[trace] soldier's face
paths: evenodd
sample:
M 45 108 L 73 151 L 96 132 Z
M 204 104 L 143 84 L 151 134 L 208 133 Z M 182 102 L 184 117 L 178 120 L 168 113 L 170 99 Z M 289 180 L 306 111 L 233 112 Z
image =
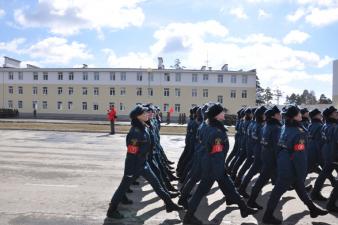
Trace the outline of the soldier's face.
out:
M 140 115 L 137 117 L 139 121 L 140 120 L 141 122 L 145 122 L 149 120 L 148 114 L 149 113 L 145 112 L 144 113 Z
M 295 120 L 299 122 L 302 121 L 302 116 L 300 112 L 299 112 L 297 116 L 294 117 L 294 121 Z
M 225 119 L 225 112 L 222 112 L 218 114 L 215 118 L 216 119 L 219 121 L 224 121 Z
M 282 120 L 282 117 L 280 113 L 276 113 L 274 116 L 274 118 L 280 121 Z
M 337 111 L 332 113 L 332 117 L 335 119 L 338 119 L 338 112 Z

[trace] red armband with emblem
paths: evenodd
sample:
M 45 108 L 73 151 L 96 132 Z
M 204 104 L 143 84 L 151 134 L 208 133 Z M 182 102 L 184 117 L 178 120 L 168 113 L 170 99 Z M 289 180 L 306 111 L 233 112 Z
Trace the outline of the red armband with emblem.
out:
M 223 151 L 224 145 L 223 146 L 222 142 L 220 138 L 217 138 L 215 141 L 215 143 L 212 147 L 210 154 L 213 154 L 218 153 Z
M 300 143 L 295 144 L 294 147 L 294 151 L 304 151 L 305 149 L 305 141 L 301 139 L 299 142 Z
M 128 153 L 133 154 L 138 154 L 139 150 L 139 147 L 134 145 L 128 145 L 127 148 Z

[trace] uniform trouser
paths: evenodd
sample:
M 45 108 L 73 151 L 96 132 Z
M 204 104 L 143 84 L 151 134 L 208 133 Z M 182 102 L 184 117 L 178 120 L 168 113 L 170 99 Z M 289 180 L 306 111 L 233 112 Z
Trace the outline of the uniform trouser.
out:
M 246 150 L 244 149 L 240 149 L 239 155 L 232 169 L 231 173 L 232 175 L 236 175 L 239 168 L 242 164 L 246 158 Z
M 258 158 L 257 154 L 254 159 L 254 161 L 248 172 L 244 178 L 241 184 L 240 188 L 244 190 L 246 189 L 251 180 L 260 170 L 262 166 L 262 162 L 260 156 Z
M 202 199 L 210 190 L 215 181 L 217 181 L 219 186 L 223 191 L 227 193 L 227 196 L 240 206 L 242 206 L 245 204 L 236 190 L 233 183 L 227 175 L 223 175 L 225 176 L 222 176 L 216 180 L 211 177 L 203 177 L 197 188 L 196 192 L 193 195 L 188 205 L 188 212 L 193 213 L 197 210 L 199 204 Z
M 228 167 L 231 161 L 233 160 L 237 153 L 239 148 L 238 138 L 236 138 L 233 149 L 232 150 L 229 155 L 228 155 L 226 160 L 225 165 Z
M 158 179 L 160 183 L 166 192 L 169 193 L 169 189 L 168 191 L 169 186 L 171 186 L 170 182 L 166 176 L 165 178 L 165 175 L 161 173 L 160 168 L 159 170 L 157 163 L 152 160 L 148 160 L 148 163 L 151 169 L 154 173 L 155 175 Z
M 326 162 L 321 172 L 317 178 L 315 182 L 314 188 L 313 189 L 313 193 L 317 193 L 320 192 L 327 177 L 332 176 L 332 173 L 334 169 L 335 169 L 333 164 L 331 163 Z
M 111 134 L 115 134 L 115 121 L 110 121 L 111 133 Z
M 197 183 L 198 182 L 201 180 L 201 175 L 202 171 L 201 166 L 201 162 L 199 158 L 199 157 L 194 158 L 196 159 L 193 165 L 192 169 L 189 173 L 185 182 L 182 188 L 181 194 L 181 198 L 183 199 L 187 199 L 192 190 Z
M 107 216 L 109 217 L 115 211 L 116 211 L 118 206 L 129 187 L 138 175 L 142 176 L 145 180 L 146 179 L 153 188 L 156 193 L 165 203 L 165 204 L 169 204 L 172 203 L 171 199 L 168 193 L 164 190 L 159 181 L 151 169 L 147 166 L 145 166 L 140 173 L 141 174 L 128 175 L 124 175 L 120 184 L 118 188 L 114 194 L 111 200 L 109 208 L 107 212 Z
M 190 144 L 187 144 L 184 149 L 184 150 L 179 159 L 177 166 L 177 175 L 180 176 L 184 169 L 186 161 L 187 161 L 188 156 L 190 153 Z
M 252 189 L 251 194 L 249 200 L 251 201 L 255 201 L 257 198 L 259 194 L 259 193 L 266 184 L 268 183 L 269 179 L 273 179 L 276 175 L 276 166 L 271 164 L 272 163 L 268 164 L 268 162 L 264 162 L 259 176 Z
M 243 165 L 240 170 L 239 169 L 238 176 L 236 177 L 242 178 L 244 175 L 249 169 L 253 163 L 254 162 L 254 158 L 253 155 L 248 155 L 250 156 L 247 156 L 245 161 Z
M 298 196 L 303 202 L 303 203 L 309 207 L 313 203 L 310 199 L 306 191 L 304 183 L 304 180 L 300 179 L 295 180 L 293 179 L 284 179 L 280 177 L 278 177 L 276 183 L 276 184 L 273 189 L 267 204 L 266 212 L 268 212 L 268 214 L 273 214 L 274 211 L 281 197 L 288 189 L 291 185 L 294 185 L 295 190 Z

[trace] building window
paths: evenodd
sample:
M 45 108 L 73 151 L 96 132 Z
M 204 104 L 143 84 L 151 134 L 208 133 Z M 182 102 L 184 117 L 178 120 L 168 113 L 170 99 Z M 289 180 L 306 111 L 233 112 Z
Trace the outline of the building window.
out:
M 120 80 L 123 81 L 127 80 L 126 79 L 126 72 L 121 72 L 120 76 Z
M 242 90 L 242 98 L 247 98 L 247 90 Z
M 73 104 L 73 102 L 69 101 L 68 104 L 68 110 L 72 110 Z
M 110 80 L 114 80 L 114 82 L 116 78 L 115 73 L 116 72 L 110 72 Z
M 33 101 L 32 104 L 33 109 L 37 110 L 38 108 L 38 102 L 37 101 Z
M 110 96 L 115 96 L 115 88 L 110 88 Z
M 18 94 L 23 94 L 23 88 L 24 87 L 20 86 L 18 88 Z
M 47 101 L 43 101 L 42 103 L 42 107 L 43 109 L 47 109 L 48 108 L 48 104 Z
M 217 97 L 217 102 L 221 103 L 222 105 L 223 103 L 223 95 L 222 97 L 221 95 Z
M 9 72 L 8 76 L 8 80 L 13 80 L 14 78 L 14 73 L 13 72 Z
M 169 110 L 169 104 L 164 104 L 163 106 L 163 110 L 164 112 L 168 112 Z
M 93 104 L 93 109 L 94 111 L 98 111 L 99 109 L 99 105 L 96 103 Z
M 43 72 L 43 80 L 48 80 L 48 72 Z
M 169 96 L 169 88 L 164 88 L 164 96 Z
M 150 72 L 148 74 L 148 80 L 149 82 L 153 82 L 154 80 L 154 74 Z
M 175 95 L 176 97 L 180 97 L 181 93 L 181 92 L 180 88 L 175 88 Z
M 99 72 L 94 72 L 94 80 L 97 80 L 98 82 L 99 78 Z
M 13 94 L 13 86 L 9 86 L 8 88 L 8 92 L 9 94 Z
M 197 89 L 193 88 L 192 91 L 192 97 L 197 97 Z
M 63 73 L 62 72 L 58 72 L 58 80 L 63 80 Z
M 88 93 L 88 88 L 84 87 L 82 87 L 82 93 L 83 95 L 87 95 Z
M 232 98 L 236 98 L 236 90 L 231 90 L 230 98 L 231 97 Z
M 136 92 L 137 96 L 142 96 L 142 88 L 137 88 L 137 94 Z
M 38 80 L 38 72 L 33 72 L 33 80 Z
M 175 80 L 176 82 L 180 82 L 181 80 L 181 73 L 175 73 Z
M 203 97 L 208 97 L 208 89 L 203 89 Z
M 74 80 L 74 73 L 73 72 L 69 72 L 69 80 Z
M 32 93 L 33 95 L 37 95 L 38 91 L 38 88 L 37 87 L 33 87 L 32 89 Z
M 115 103 L 114 102 L 110 102 L 109 105 L 110 108 L 115 107 Z
M 48 87 L 43 87 L 43 95 L 48 95 Z
M 231 83 L 236 83 L 237 81 L 236 75 L 231 75 Z
M 58 94 L 61 95 L 63 91 L 63 88 L 62 87 L 58 87 Z
M 164 73 L 164 80 L 168 82 L 170 82 L 170 73 Z
M 59 101 L 57 103 L 57 110 L 62 110 L 62 103 L 63 102 Z
M 21 109 L 23 108 L 23 101 L 18 101 L 18 108 Z
M 175 104 L 175 112 L 180 112 L 180 104 Z
M 137 72 L 137 81 L 142 81 L 142 72 Z
M 209 75 L 207 74 L 203 74 L 203 81 L 208 81 L 209 77 Z
M 18 72 L 18 78 L 19 80 L 23 80 L 23 72 Z
M 82 110 L 85 111 L 87 110 L 87 102 L 82 102 Z
M 8 100 L 8 108 L 12 109 L 13 107 L 13 101 L 12 100 Z
M 218 74 L 218 83 L 223 83 L 223 75 L 222 74 Z
M 192 82 L 198 82 L 198 74 L 192 74 Z
M 88 72 L 83 72 L 83 80 L 88 80 Z
M 153 96 L 153 88 L 148 88 L 148 96 Z
M 68 90 L 69 95 L 73 95 L 74 91 L 74 88 L 73 87 L 69 87 Z
M 120 103 L 120 111 L 125 111 L 125 107 L 123 103 Z
M 246 75 L 242 75 L 242 83 L 247 84 L 248 80 L 248 76 Z
M 94 95 L 97 96 L 99 95 L 99 88 L 98 87 L 94 87 Z
M 123 86 L 120 90 L 120 94 L 121 96 L 125 96 L 126 94 L 126 88 L 124 87 Z

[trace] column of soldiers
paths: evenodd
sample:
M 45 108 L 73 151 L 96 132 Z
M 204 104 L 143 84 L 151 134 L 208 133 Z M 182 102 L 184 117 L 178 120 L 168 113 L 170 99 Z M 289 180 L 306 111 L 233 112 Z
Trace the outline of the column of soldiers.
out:
M 196 217 L 195 213 L 202 198 L 207 195 L 215 181 L 224 195 L 227 205 L 237 204 L 243 218 L 256 213 L 263 208 L 257 200 L 262 189 L 270 180 L 274 186 L 269 198 L 263 217 L 263 223 L 270 224 L 281 224 L 282 221 L 274 217 L 273 213 L 282 195 L 289 190 L 294 190 L 310 211 L 310 216 L 314 218 L 332 212 L 338 212 L 338 208 L 335 204 L 338 197 L 338 183 L 332 174 L 334 170 L 338 173 L 338 110 L 332 106 L 327 108 L 322 112 L 317 109 L 310 111 L 290 105 L 281 110 L 276 106 L 271 107 L 243 108 L 237 112 L 235 143 L 230 153 L 228 153 L 230 147 L 226 129 L 224 125 L 225 110 L 220 103 L 207 103 L 203 105 L 191 108 L 185 141 L 185 147 L 179 159 L 176 169 L 176 177 L 173 171 L 173 162 L 169 161 L 160 143 L 160 125 L 159 108 L 150 104 L 136 106 L 130 114 L 132 126 L 126 138 L 127 152 L 124 175 L 120 185 L 111 199 L 105 222 L 115 219 L 120 219 L 124 217 L 117 209 L 119 204 L 133 204 L 126 195 L 131 184 L 139 184 L 136 180 L 140 176 L 144 177 L 151 185 L 156 193 L 165 203 L 167 212 L 186 210 L 182 224 L 199 225 L 203 223 Z M 332 183 L 333 189 L 329 200 L 320 193 L 326 178 Z M 304 186 L 308 174 L 313 172 L 318 173 L 314 186 Z M 315 205 L 313 201 L 327 201 L 326 210 L 321 209 Z M 255 175 L 259 175 L 248 195 L 247 189 L 249 184 Z M 179 181 L 181 187 L 179 191 L 170 183 L 175 180 Z M 171 200 L 179 196 L 178 205 Z

